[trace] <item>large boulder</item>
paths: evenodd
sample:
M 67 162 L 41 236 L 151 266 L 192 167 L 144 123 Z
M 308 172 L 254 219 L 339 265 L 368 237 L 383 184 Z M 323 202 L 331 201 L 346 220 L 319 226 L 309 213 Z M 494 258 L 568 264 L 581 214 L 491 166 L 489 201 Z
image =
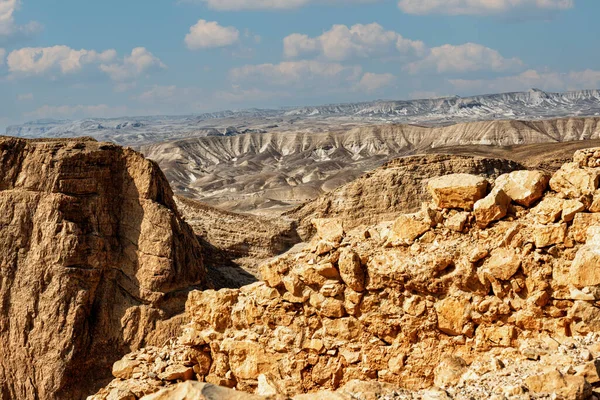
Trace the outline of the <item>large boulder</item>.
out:
M 539 171 L 530 171 L 525 170 L 521 171 L 516 171 L 502 175 L 496 179 L 494 187 L 502 190 L 515 202 L 526 207 L 530 206 L 542 197 L 547 187 L 550 178 L 545 172 Z
M 438 208 L 456 208 L 468 210 L 472 210 L 475 203 L 486 195 L 488 185 L 488 181 L 483 177 L 467 174 L 452 174 L 436 178 L 429 181 L 427 187 L 435 203 Z
M 483 199 L 476 202 L 474 206 L 474 213 L 478 226 L 482 228 L 487 227 L 490 223 L 501 219 L 506 216 L 511 199 L 502 189 L 495 189 Z
M 566 163 L 553 175 L 550 181 L 550 186 L 555 192 L 559 193 L 568 198 L 577 198 L 583 195 L 592 195 L 598 188 L 600 177 L 600 169 L 581 167 L 576 163 Z

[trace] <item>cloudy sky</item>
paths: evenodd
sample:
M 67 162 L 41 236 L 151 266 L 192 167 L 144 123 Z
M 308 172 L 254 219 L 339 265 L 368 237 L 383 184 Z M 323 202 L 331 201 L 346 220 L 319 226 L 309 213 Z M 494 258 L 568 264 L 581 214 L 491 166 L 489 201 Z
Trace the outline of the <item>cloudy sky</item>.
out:
M 253 107 L 275 107 L 382 99 L 402 99 L 526 90 L 533 87 L 555 91 L 600 88 L 600 23 L 600 0 L 107 0 L 97 2 L 77 0 L 0 0 L 0 132 L 9 124 L 44 118 L 66 119 L 131 115 L 183 114 Z

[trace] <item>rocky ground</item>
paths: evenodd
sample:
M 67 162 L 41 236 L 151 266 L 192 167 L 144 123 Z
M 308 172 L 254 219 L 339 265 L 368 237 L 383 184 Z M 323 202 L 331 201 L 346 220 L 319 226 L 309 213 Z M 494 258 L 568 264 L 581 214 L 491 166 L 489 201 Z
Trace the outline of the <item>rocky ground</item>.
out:
M 543 171 L 514 171 L 490 181 L 477 175 L 453 174 L 428 180 L 427 187 L 432 199 L 416 213 L 398 215 L 392 221 L 346 229 L 343 219 L 314 219 L 316 235 L 304 249 L 278 257 L 260 267 L 263 280 L 241 288 L 190 292 L 186 305 L 188 321 L 181 335 L 162 347 L 145 348 L 128 355 L 113 365 L 114 380 L 91 399 L 178 399 L 191 398 L 220 399 L 394 399 L 398 398 L 477 399 L 593 398 L 595 387 L 599 386 L 600 274 L 597 267 L 600 263 L 600 148 L 579 151 L 552 176 Z

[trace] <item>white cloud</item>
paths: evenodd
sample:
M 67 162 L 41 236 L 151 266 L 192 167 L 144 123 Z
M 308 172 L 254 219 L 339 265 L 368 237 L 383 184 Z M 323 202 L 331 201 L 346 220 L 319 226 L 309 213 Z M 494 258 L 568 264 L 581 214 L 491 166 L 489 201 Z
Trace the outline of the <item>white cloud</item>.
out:
M 457 73 L 479 71 L 492 71 L 499 72 L 516 69 L 523 66 L 523 62 L 517 58 L 505 58 L 496 50 L 474 43 L 468 43 L 457 46 L 447 44 L 442 46 L 431 49 L 428 56 L 419 61 L 409 64 L 406 68 L 412 75 L 420 72 L 433 70 L 439 73 Z
M 33 20 L 25 25 L 16 25 L 14 19 L 14 14 L 20 5 L 21 1 L 19 0 L 0 0 L 0 37 L 7 37 L 16 34 L 30 34 L 35 33 L 41 30 L 41 25 Z
M 144 47 L 138 47 L 133 49 L 130 55 L 124 57 L 123 61 L 119 63 L 105 64 L 100 64 L 100 70 L 106 73 L 113 81 L 120 82 L 124 82 L 132 80 L 138 77 L 152 69 L 157 68 L 165 69 L 166 67 L 159 58 L 156 57 Z
M 284 38 L 284 53 L 286 57 L 291 58 L 313 54 L 319 54 L 330 60 L 341 61 L 353 58 L 361 58 L 382 57 L 398 55 L 421 55 L 425 52 L 426 48 L 423 42 L 410 40 L 393 31 L 385 31 L 382 26 L 376 23 L 366 24 L 357 24 L 351 27 L 344 25 L 335 25 L 328 31 L 317 37 L 313 38 L 306 35 L 295 33 Z
M 397 78 L 393 75 L 388 73 L 383 74 L 379 74 L 367 72 L 363 76 L 357 85 L 357 89 L 370 93 L 376 92 L 378 90 L 389 86 L 395 82 Z
M 17 100 L 20 101 L 30 101 L 34 99 L 34 95 L 31 93 L 24 93 L 26 94 L 21 94 L 17 96 Z
M 563 73 L 548 71 L 539 71 L 531 69 L 517 75 L 500 77 L 493 79 L 466 80 L 464 79 L 453 79 L 449 81 L 456 89 L 469 92 L 473 92 L 483 90 L 497 92 L 520 91 L 526 90 L 534 87 L 539 89 L 560 91 L 569 90 L 578 90 L 594 88 L 600 88 L 600 71 L 591 70 L 573 71 L 567 73 Z
M 225 47 L 233 44 L 239 41 L 240 33 L 235 27 L 224 27 L 213 21 L 208 21 L 200 19 L 195 25 L 191 27 L 189 32 L 185 38 L 185 42 L 188 48 L 192 50 Z
M 317 61 L 292 61 L 275 64 L 247 65 L 242 67 L 231 69 L 230 76 L 233 81 L 240 82 L 258 82 L 273 86 L 281 86 L 305 88 L 312 87 L 316 84 L 320 85 L 335 86 L 350 82 L 354 83 L 362 75 L 362 68 L 357 66 L 346 66 L 336 63 L 329 63 Z
M 503 13 L 519 9 L 528 8 L 546 10 L 562 10 L 574 7 L 574 0 L 400 0 L 398 4 L 399 8 L 405 13 L 422 15 L 429 14 L 470 15 L 486 15 Z
M 128 110 L 126 106 L 113 107 L 103 104 L 97 105 L 79 105 L 71 106 L 67 105 L 57 106 L 45 105 L 31 112 L 24 113 L 23 116 L 30 118 L 56 118 L 60 117 L 79 118 L 93 117 L 104 118 L 116 117 L 126 115 Z
M 283 10 L 294 9 L 311 4 L 344 4 L 349 2 L 354 3 L 370 3 L 379 1 L 381 0 L 182 0 L 193 3 L 202 3 L 213 9 L 224 11 L 253 10 Z
M 36 75 L 42 75 L 46 73 L 59 70 L 62 74 L 68 74 L 78 72 L 86 65 L 110 61 L 116 57 L 116 50 L 107 50 L 103 52 L 99 52 L 92 50 L 75 50 L 63 45 L 43 48 L 24 48 L 12 51 L 8 56 L 7 61 L 9 69 L 13 74 Z

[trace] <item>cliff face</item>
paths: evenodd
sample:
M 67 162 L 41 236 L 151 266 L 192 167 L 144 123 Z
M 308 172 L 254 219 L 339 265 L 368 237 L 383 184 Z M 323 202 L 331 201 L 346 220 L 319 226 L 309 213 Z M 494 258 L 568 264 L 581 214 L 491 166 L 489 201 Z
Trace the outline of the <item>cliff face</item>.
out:
M 0 295 L 0 391 L 3 399 L 74 399 L 84 397 L 109 375 L 110 365 L 128 351 L 161 340 L 153 331 L 157 324 L 163 324 L 168 332 L 166 320 L 182 312 L 188 289 L 206 286 L 201 246 L 190 228 L 179 217 L 169 185 L 158 166 L 132 150 L 87 139 L 65 141 L 53 140 L 30 141 L 11 138 L 0 138 Z
M 365 174 L 359 178 L 289 212 L 284 215 L 299 221 L 298 232 L 303 239 L 308 240 L 314 234 L 315 230 L 311 222 L 313 218 L 340 218 L 349 229 L 363 224 L 375 224 L 392 218 L 399 212 L 413 211 L 420 206 L 421 202 L 430 198 L 423 184 L 432 178 L 454 173 L 469 173 L 494 178 L 503 173 L 525 168 L 518 163 L 503 159 L 488 158 L 454 155 L 427 155 L 425 156 L 414 156 L 396 159 L 373 171 Z

